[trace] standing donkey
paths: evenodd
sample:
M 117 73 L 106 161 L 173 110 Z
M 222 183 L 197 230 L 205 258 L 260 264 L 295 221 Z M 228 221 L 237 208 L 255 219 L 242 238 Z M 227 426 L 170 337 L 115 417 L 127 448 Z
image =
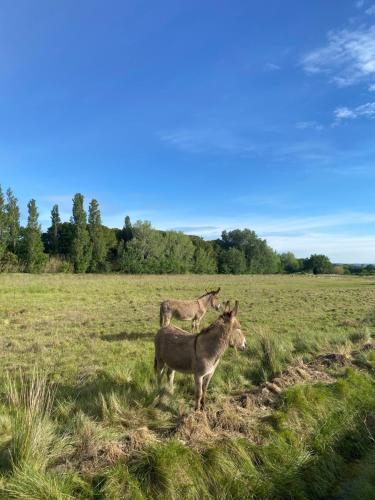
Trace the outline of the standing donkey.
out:
M 184 321 L 192 320 L 192 331 L 196 333 L 199 331 L 199 323 L 206 313 L 209 306 L 217 310 L 219 310 L 221 306 L 218 296 L 220 290 L 220 286 L 217 290 L 208 291 L 197 299 L 193 300 L 167 300 L 161 303 L 160 308 L 160 327 L 168 327 L 173 317 Z
M 157 376 L 158 385 L 160 385 L 165 367 L 171 392 L 173 392 L 174 371 L 194 374 L 195 384 L 195 410 L 203 409 L 205 404 L 205 394 L 209 383 L 222 356 L 229 346 L 238 348 L 242 350 L 246 348 L 246 340 L 241 330 L 241 325 L 236 317 L 238 313 L 238 301 L 236 301 L 234 309 L 230 311 L 230 302 L 226 303 L 225 311 L 216 321 L 196 335 L 192 335 L 185 331 L 172 325 L 161 328 L 157 333 L 155 339 L 155 350 L 154 369 Z

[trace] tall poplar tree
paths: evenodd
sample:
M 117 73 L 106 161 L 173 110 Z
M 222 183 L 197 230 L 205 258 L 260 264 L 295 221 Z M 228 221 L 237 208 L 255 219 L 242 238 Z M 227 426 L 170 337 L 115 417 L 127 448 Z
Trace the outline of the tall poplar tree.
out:
M 89 232 L 92 249 L 91 261 L 88 269 L 92 272 L 104 271 L 106 266 L 106 248 L 103 230 L 101 220 L 101 216 L 98 202 L 96 199 L 92 199 L 89 206 L 88 228 Z
M 59 254 L 59 231 L 61 223 L 58 206 L 56 203 L 51 210 L 51 217 L 50 240 L 50 250 L 53 255 Z
M 1 186 L 0 187 L 0 258 L 1 260 L 5 253 L 6 252 L 8 239 L 7 236 L 7 216 L 4 196 L 3 193 Z
M 125 218 L 124 222 L 123 233 L 123 238 L 125 242 L 126 243 L 132 239 L 133 235 L 133 230 L 130 218 L 128 215 Z
M 74 233 L 72 242 L 71 257 L 75 273 L 82 273 L 86 272 L 89 266 L 92 252 L 90 239 L 86 224 L 87 219 L 83 204 L 84 202 L 84 198 L 82 194 L 76 193 L 73 199 L 73 214 L 71 220 L 74 229 L 73 232 Z
M 41 228 L 38 222 L 38 213 L 35 201 L 33 198 L 28 204 L 28 219 L 27 226 L 24 231 L 24 236 L 22 246 L 22 256 L 25 263 L 25 271 L 33 273 L 42 271 L 47 259 L 47 256 L 44 252 L 44 246 L 42 240 Z
M 8 242 L 8 248 L 11 252 L 16 253 L 17 249 L 17 245 L 20 232 L 20 213 L 19 208 L 17 202 L 18 201 L 15 197 L 10 187 L 7 191 L 6 216 L 7 220 Z

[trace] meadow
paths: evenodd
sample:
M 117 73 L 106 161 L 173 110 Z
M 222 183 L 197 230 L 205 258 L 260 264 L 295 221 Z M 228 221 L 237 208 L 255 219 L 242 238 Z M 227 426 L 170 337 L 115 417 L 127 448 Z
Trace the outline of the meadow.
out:
M 55 499 L 238 498 L 374 498 L 375 478 L 375 392 L 374 388 L 375 354 L 373 347 L 375 332 L 375 278 L 363 277 L 295 275 L 285 276 L 170 275 L 156 276 L 41 274 L 1 274 L 0 279 L 0 498 Z M 165 389 L 157 390 L 153 371 L 154 337 L 159 325 L 159 303 L 166 298 L 192 298 L 220 285 L 222 301 L 239 299 L 241 324 L 249 346 L 245 352 L 230 350 L 226 352 L 210 384 L 206 412 L 194 412 L 194 384 L 191 376 L 176 374 L 174 396 Z M 204 318 L 201 327 L 208 325 L 218 316 L 212 309 Z M 190 331 L 190 323 L 176 323 Z

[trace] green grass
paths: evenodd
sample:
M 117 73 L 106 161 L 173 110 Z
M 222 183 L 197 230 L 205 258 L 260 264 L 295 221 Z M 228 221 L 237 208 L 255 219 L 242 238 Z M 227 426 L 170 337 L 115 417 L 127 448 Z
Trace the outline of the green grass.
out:
M 373 338 L 375 330 L 373 300 L 375 279 L 362 277 L 262 276 L 203 276 L 31 275 L 12 274 L 0 277 L 0 498 L 64 499 L 69 498 L 333 498 L 339 494 L 346 498 L 365 498 L 374 480 L 371 471 L 375 408 L 374 391 L 375 351 L 359 351 L 361 346 Z M 192 415 L 194 387 L 191 376 L 176 375 L 174 396 L 156 388 L 153 371 L 153 339 L 158 327 L 159 302 L 167 298 L 190 298 L 199 296 L 205 289 L 221 286 L 221 299 L 240 300 L 240 321 L 249 346 L 246 352 L 227 351 L 209 387 L 207 415 Z M 347 353 L 358 350 L 350 368 L 333 367 L 326 369 L 337 379 L 334 384 L 299 384 L 287 388 L 270 408 L 237 408 L 230 400 L 231 395 L 247 394 L 256 385 L 278 376 L 288 365 L 310 361 L 318 354 L 326 352 Z M 202 327 L 216 318 L 217 313 L 209 311 Z M 354 478 L 350 484 L 345 479 L 349 474 Z

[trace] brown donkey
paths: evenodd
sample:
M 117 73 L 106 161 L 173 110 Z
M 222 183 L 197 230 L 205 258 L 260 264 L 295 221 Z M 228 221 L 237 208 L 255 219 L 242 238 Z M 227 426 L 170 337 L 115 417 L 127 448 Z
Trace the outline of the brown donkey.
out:
M 212 324 L 198 334 L 194 335 L 172 325 L 161 328 L 157 333 L 155 339 L 155 354 L 154 367 L 159 386 L 165 369 L 172 393 L 173 391 L 174 371 L 194 374 L 195 384 L 195 409 L 204 409 L 205 395 L 210 380 L 213 375 L 221 357 L 229 346 L 238 348 L 242 350 L 246 348 L 246 340 L 236 316 L 238 312 L 238 302 L 236 301 L 234 309 L 230 311 L 230 303 L 226 304 L 225 312 Z
M 195 300 L 167 300 L 161 303 L 160 308 L 160 326 L 163 327 L 169 326 L 170 322 L 173 317 L 184 321 L 192 320 L 192 328 L 193 332 L 198 332 L 200 322 L 206 313 L 209 306 L 219 311 L 221 305 L 217 296 L 220 291 L 220 287 L 215 291 L 207 292 Z

